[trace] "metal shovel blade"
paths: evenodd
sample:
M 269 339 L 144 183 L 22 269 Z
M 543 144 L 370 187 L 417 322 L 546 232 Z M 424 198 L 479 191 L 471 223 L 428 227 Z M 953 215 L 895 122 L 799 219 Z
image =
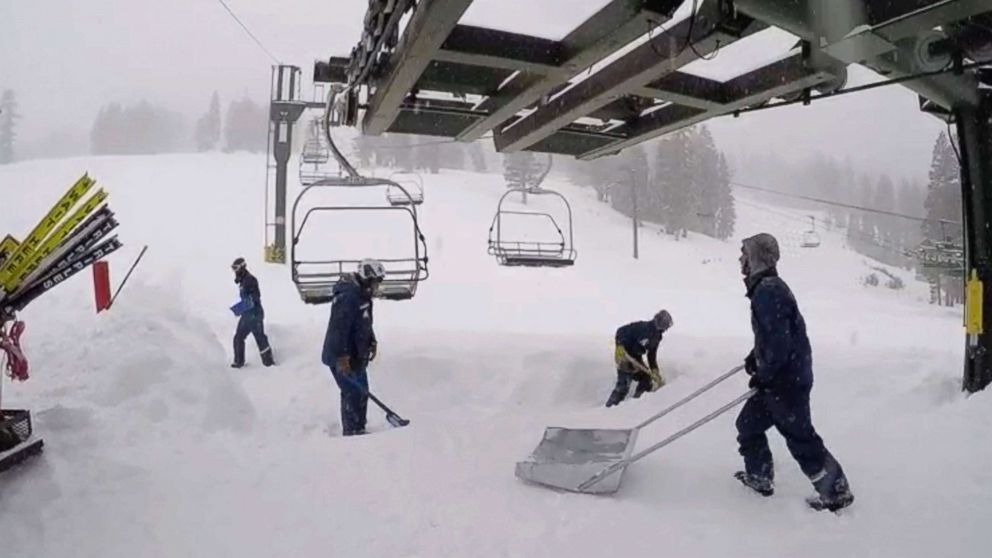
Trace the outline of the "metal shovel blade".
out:
M 591 486 L 580 489 L 580 485 L 607 467 L 621 462 L 630 457 L 636 442 L 637 429 L 574 429 L 558 427 L 547 427 L 541 441 L 529 458 L 516 464 L 515 474 L 518 478 L 541 485 L 576 492 L 600 494 L 614 494 L 619 488 L 625 467 L 619 468 L 615 473 Z

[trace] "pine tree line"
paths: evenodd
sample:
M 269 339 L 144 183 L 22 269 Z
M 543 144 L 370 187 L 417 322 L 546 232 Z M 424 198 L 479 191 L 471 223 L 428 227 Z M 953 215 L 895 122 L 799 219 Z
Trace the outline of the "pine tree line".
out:
M 627 149 L 617 155 L 590 162 L 570 161 L 566 163 L 566 171 L 572 183 L 595 188 L 599 199 L 625 215 L 633 216 L 636 211 L 639 220 L 658 223 L 663 231 L 677 239 L 686 237 L 690 231 L 726 240 L 733 234 L 736 218 L 735 202 L 730 184 L 731 172 L 725 156 L 717 147 L 708 127 L 702 126 L 676 132 L 653 142 Z
M 220 98 L 216 92 L 212 96 L 207 112 L 197 120 L 191 138 L 181 115 L 145 101 L 129 106 L 114 102 L 108 104 L 101 108 L 90 131 L 90 151 L 95 154 L 149 154 L 186 151 L 190 146 L 190 139 L 197 152 L 213 150 L 263 152 L 267 146 L 268 114 L 264 107 L 247 98 L 230 102 L 222 123 Z
M 939 243 L 963 248 L 963 228 L 961 224 L 963 216 L 962 189 L 958 156 L 952 143 L 953 139 L 941 132 L 934 146 L 926 198 L 923 204 L 927 216 L 922 226 L 922 235 L 933 244 Z M 931 283 L 931 303 L 939 303 L 949 306 L 963 302 L 964 296 L 963 269 L 957 270 L 924 269 L 923 273 Z
M 441 138 L 403 134 L 384 134 L 377 136 L 359 135 L 352 140 L 352 152 L 359 167 L 367 168 L 375 166 L 393 168 L 408 172 L 423 171 L 433 174 L 439 173 L 442 169 L 459 170 L 472 170 L 476 172 L 487 172 L 487 164 L 482 145 L 478 142 L 466 143 L 451 141 Z

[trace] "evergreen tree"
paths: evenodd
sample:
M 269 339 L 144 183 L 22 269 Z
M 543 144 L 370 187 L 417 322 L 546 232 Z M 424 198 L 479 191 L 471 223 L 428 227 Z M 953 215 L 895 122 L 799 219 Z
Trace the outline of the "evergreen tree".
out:
M 924 203 L 925 217 L 923 232 L 926 239 L 959 241 L 961 237 L 961 227 L 956 225 L 942 225 L 941 221 L 961 222 L 962 216 L 962 203 L 959 165 L 948 136 L 942 132 L 939 136 L 934 147 L 926 198 Z
M 208 111 L 197 121 L 194 135 L 197 151 L 202 152 L 211 150 L 217 147 L 220 140 L 221 130 L 221 124 L 220 103 L 218 93 L 215 91 L 212 96 Z
M 266 110 L 248 98 L 237 101 L 232 101 L 229 105 L 225 121 L 225 151 L 235 151 L 263 152 L 267 146 L 268 125 L 268 115 Z
M 7 164 L 13 162 L 15 158 L 15 153 L 14 149 L 16 140 L 16 121 L 20 116 L 17 111 L 18 107 L 14 90 L 6 89 L 0 97 L 0 164 Z
M 476 172 L 487 172 L 487 167 L 486 158 L 482 146 L 479 142 L 472 142 L 466 146 L 467 153 L 472 165 L 472 169 Z
M 722 240 L 728 240 L 733 234 L 736 222 L 736 213 L 735 202 L 730 184 L 731 172 L 725 156 L 720 152 L 719 156 L 717 177 L 718 183 L 714 192 L 716 199 L 715 205 L 716 209 L 715 237 Z

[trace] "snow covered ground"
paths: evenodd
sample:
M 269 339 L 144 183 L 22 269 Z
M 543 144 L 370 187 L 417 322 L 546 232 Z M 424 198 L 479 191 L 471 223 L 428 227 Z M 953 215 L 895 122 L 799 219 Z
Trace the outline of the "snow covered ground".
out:
M 318 359 L 329 308 L 300 303 L 286 267 L 261 263 L 264 160 L 259 156 L 210 154 L 35 161 L 0 167 L 0 231 L 23 235 L 66 187 L 86 170 L 108 189 L 126 247 L 111 258 L 116 282 L 144 243 L 150 250 L 112 312 L 94 316 L 90 281 L 82 275 L 36 302 L 21 316 L 29 324 L 23 343 L 34 368 L 29 382 L 4 386 L 4 407 L 31 407 L 47 444 L 44 456 L 0 477 L 0 557 L 339 556 L 987 556 L 992 508 L 992 445 L 987 444 L 992 405 L 989 393 L 966 398 L 959 391 L 963 341 L 958 312 L 925 305 L 927 287 L 900 271 L 908 287 L 900 292 L 860 286 L 871 264 L 843 247 L 843 233 L 825 232 L 821 248 L 801 249 L 804 214 L 745 201 L 739 204 L 738 235 L 769 231 L 783 242 L 782 274 L 796 292 L 813 340 L 816 377 L 813 402 L 814 422 L 850 476 L 858 501 L 841 516 L 811 512 L 802 501 L 811 489 L 775 433 L 771 437 L 778 468 L 778 491 L 772 499 L 755 498 L 731 478 L 739 466 L 732 413 L 630 467 L 620 492 L 609 498 L 560 493 L 522 483 L 513 476 L 514 463 L 533 450 L 546 425 L 628 427 L 740 362 L 750 346 L 748 308 L 737 268 L 738 244 L 693 236 L 678 242 L 644 227 L 639 261 L 630 257 L 630 223 L 583 190 L 552 180 L 574 203 L 578 262 L 572 270 L 502 269 L 485 252 L 488 227 L 503 187 L 501 177 L 452 172 L 426 177 L 426 200 L 420 211 L 430 253 L 431 276 L 412 301 L 376 305 L 380 355 L 370 372 L 373 391 L 413 423 L 393 431 L 370 405 L 371 436 L 341 439 L 337 389 Z M 612 386 L 611 335 L 622 322 L 650 317 L 661 306 L 671 310 L 676 324 L 662 345 L 661 360 L 671 383 L 655 394 L 607 410 L 602 406 Z M 278 368 L 262 369 L 249 339 L 249 369 L 229 370 L 234 321 L 227 308 L 237 295 L 228 265 L 243 254 L 260 281 Z M 744 391 L 742 376 L 647 429 L 639 438 L 642 448 Z M 351 231 L 355 244 L 381 245 L 385 231 L 367 223 Z

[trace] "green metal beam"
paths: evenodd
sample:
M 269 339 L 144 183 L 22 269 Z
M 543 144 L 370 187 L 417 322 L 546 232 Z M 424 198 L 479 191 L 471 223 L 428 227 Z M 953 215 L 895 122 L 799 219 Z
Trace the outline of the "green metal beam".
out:
M 435 56 L 434 60 L 516 71 L 546 73 L 556 70 L 561 62 L 561 44 L 556 41 L 514 33 L 465 25 L 457 25 L 442 45 L 440 50 Z
M 613 0 L 564 38 L 561 42 L 561 65 L 554 71 L 524 72 L 517 76 L 498 93 L 480 104 L 479 109 L 489 113 L 488 117 L 481 120 L 463 132 L 457 139 L 464 141 L 474 141 L 491 130 L 510 121 L 518 112 L 538 102 L 553 90 L 618 49 L 643 35 L 653 27 L 669 21 L 673 12 L 682 4 L 683 0 Z
M 701 11 L 694 21 L 684 20 L 618 59 L 509 128 L 495 133 L 496 149 L 501 152 L 512 152 L 524 149 L 581 117 L 587 115 L 612 102 L 626 93 L 639 92 L 649 84 L 720 48 L 731 44 L 764 28 L 763 24 L 754 21 L 746 22 L 737 21 L 733 28 L 724 25 L 725 19 L 715 10 Z M 690 41 L 695 48 L 686 48 Z M 704 3 L 704 7 L 715 5 Z
M 473 0 L 421 0 L 416 7 L 390 60 L 385 75 L 378 78 L 363 123 L 364 132 L 371 135 L 381 134 L 388 129 L 399 113 L 401 104 L 464 13 L 471 4 Z
M 613 131 L 626 135 L 626 139 L 584 153 L 579 158 L 585 160 L 594 159 L 698 123 L 782 96 L 802 91 L 833 79 L 833 74 L 809 68 L 801 55 L 795 55 L 725 82 L 724 90 L 729 102 L 711 110 L 701 110 L 697 108 L 674 105 L 660 109 Z

